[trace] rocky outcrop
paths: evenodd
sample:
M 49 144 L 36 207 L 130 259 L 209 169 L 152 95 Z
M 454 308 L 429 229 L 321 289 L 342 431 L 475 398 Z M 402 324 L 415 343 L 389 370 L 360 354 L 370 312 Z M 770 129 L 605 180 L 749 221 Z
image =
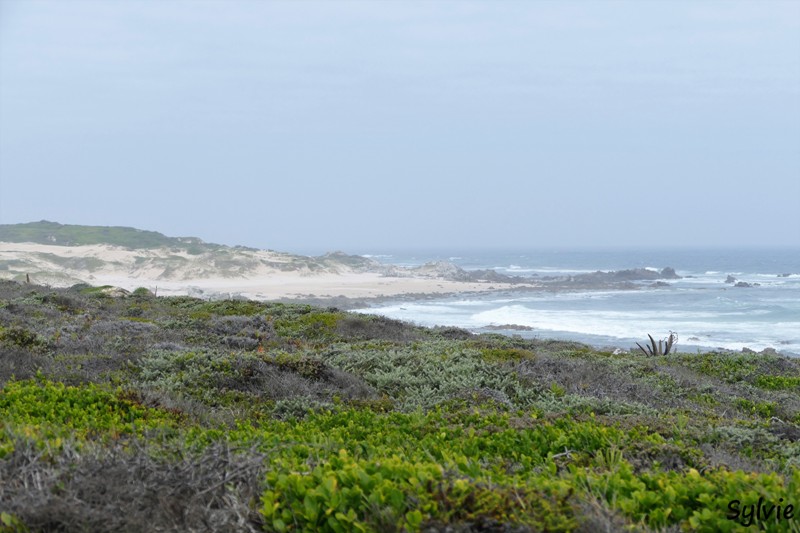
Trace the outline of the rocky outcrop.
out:
M 668 267 L 658 271 L 641 268 L 606 272 L 600 271 L 592 273 L 576 275 L 571 277 L 572 281 L 583 283 L 600 283 L 617 282 L 652 281 L 668 279 L 682 279 L 678 276 L 673 268 Z
M 497 272 L 491 269 L 483 269 L 481 270 L 467 271 L 470 281 L 481 282 L 485 281 L 499 283 L 530 283 L 531 279 L 518 276 L 511 276 Z
M 456 281 L 469 281 L 469 275 L 465 270 L 452 263 L 444 261 L 437 261 L 427 263 L 419 267 L 409 269 L 417 276 L 451 280 Z

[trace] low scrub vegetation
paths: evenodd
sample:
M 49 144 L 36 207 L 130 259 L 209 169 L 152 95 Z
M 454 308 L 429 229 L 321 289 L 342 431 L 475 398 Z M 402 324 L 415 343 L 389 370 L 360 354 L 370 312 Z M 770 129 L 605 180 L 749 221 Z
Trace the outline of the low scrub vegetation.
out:
M 121 295 L 80 286 L 62 290 L 0 281 L 0 531 L 623 531 L 740 531 L 750 527 L 773 531 L 797 531 L 800 507 L 800 364 L 792 358 L 752 353 L 659 353 L 609 353 L 574 343 L 486 334 L 478 336 L 456 328 L 424 329 L 397 321 L 304 305 L 157 296 L 143 290 Z

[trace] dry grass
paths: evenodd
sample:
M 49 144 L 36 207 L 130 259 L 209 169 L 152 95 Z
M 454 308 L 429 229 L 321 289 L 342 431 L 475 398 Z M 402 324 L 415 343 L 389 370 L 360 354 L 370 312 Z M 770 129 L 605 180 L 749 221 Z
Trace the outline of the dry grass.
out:
M 33 531 L 96 532 L 158 532 L 257 531 L 262 528 L 256 508 L 262 488 L 264 455 L 252 450 L 237 450 L 218 443 L 195 455 L 182 450 L 172 450 L 170 460 L 155 457 L 155 451 L 137 442 L 85 453 L 68 448 L 53 458 L 20 440 L 15 451 L 0 464 L 0 506 L 20 519 Z

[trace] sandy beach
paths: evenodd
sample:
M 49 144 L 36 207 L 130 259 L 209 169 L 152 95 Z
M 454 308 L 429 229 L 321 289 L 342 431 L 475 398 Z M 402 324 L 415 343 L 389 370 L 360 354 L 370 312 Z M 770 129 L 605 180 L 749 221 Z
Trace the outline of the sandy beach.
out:
M 506 288 L 505 284 L 471 283 L 432 279 L 400 277 L 389 277 L 372 273 L 298 275 L 290 272 L 277 272 L 267 276 L 248 279 L 194 279 L 182 281 L 132 280 L 128 278 L 105 276 L 93 278 L 93 284 L 120 286 L 129 290 L 143 286 L 152 290 L 157 290 L 159 294 L 184 294 L 197 293 L 198 289 L 205 293 L 221 295 L 228 293 L 254 299 L 262 300 L 302 298 L 325 298 L 332 297 L 365 298 L 385 297 L 418 293 L 435 294 L 488 291 Z

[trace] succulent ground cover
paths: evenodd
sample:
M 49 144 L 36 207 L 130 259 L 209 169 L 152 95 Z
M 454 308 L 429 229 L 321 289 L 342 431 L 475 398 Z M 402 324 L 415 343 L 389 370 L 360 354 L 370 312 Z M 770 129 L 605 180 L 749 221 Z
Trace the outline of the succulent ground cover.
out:
M 456 328 L 421 328 L 392 320 L 303 305 L 153 296 L 144 288 L 121 298 L 87 285 L 63 289 L 0 282 L 0 531 L 741 531 L 745 530 L 798 531 L 800 524 L 800 365 L 796 359 L 753 353 L 609 353 L 573 343 L 467 332 Z

